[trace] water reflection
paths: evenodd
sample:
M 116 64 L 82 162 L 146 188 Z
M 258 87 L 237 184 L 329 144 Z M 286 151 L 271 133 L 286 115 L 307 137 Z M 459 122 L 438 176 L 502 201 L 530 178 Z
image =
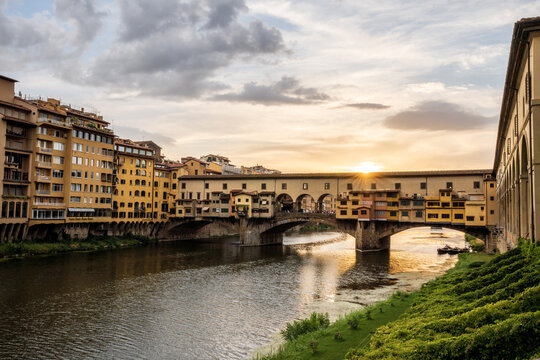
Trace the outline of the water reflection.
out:
M 83 253 L 0 263 L 0 352 L 4 358 L 114 358 L 239 359 L 247 357 L 250 351 L 265 343 L 289 321 L 304 316 L 315 309 L 336 308 L 337 296 L 348 289 L 359 289 L 365 292 L 354 295 L 364 297 L 403 272 L 430 272 L 448 265 L 448 256 L 439 256 L 427 249 L 433 244 L 434 239 L 421 239 L 422 233 L 392 240 L 393 251 L 369 253 L 355 252 L 353 238 L 325 233 L 321 234 L 292 236 L 285 239 L 286 247 L 240 248 L 233 237 L 212 242 L 179 242 L 141 248 L 95 253 Z M 357 305 L 341 301 L 341 311 Z M 328 242 L 340 236 L 340 241 Z

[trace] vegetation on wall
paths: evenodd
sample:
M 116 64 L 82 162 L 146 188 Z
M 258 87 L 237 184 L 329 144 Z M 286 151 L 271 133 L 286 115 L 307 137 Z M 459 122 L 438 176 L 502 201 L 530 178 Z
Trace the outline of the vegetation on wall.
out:
M 472 250 L 478 252 L 483 251 L 485 247 L 485 242 L 469 234 L 465 234 L 465 241 L 470 244 Z
M 8 258 L 23 257 L 37 255 L 49 255 L 61 253 L 80 251 L 95 251 L 100 250 L 139 246 L 149 244 L 156 241 L 145 236 L 128 234 L 123 236 L 91 236 L 83 240 L 73 240 L 65 234 L 60 242 L 21 242 L 15 243 L 11 242 L 0 244 L 0 258 Z

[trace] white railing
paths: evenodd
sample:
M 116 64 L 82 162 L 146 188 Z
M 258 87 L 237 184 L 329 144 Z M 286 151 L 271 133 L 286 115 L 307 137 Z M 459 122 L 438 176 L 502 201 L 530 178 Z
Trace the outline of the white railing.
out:
M 38 190 L 36 191 L 38 195 L 50 195 L 51 191 L 49 190 Z
M 46 203 L 34 202 L 33 205 L 36 206 L 47 206 L 62 207 L 67 205 L 64 203 Z
M 45 167 L 51 167 L 51 162 L 47 162 L 37 161 L 38 166 Z
M 38 118 L 38 122 L 46 122 L 62 126 L 68 126 L 69 124 L 65 122 L 59 121 L 57 120 L 40 117 Z
M 53 153 L 52 152 L 52 148 L 39 147 L 39 146 L 37 147 L 39 152 Z
M 51 180 L 50 176 L 42 176 L 38 175 L 37 178 L 37 180 L 44 181 L 49 181 Z

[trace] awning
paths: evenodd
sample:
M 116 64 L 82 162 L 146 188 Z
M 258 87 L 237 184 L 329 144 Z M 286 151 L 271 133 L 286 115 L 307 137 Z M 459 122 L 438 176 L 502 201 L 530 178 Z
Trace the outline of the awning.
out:
M 68 211 L 75 212 L 95 212 L 95 209 L 91 208 L 68 208 Z
M 209 207 L 203 207 L 202 211 L 203 210 L 204 211 L 208 211 L 209 209 Z

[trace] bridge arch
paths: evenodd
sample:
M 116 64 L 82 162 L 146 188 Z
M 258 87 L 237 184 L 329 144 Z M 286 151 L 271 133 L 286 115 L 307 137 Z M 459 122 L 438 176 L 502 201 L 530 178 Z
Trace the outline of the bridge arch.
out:
M 294 201 L 292 197 L 289 194 L 285 193 L 280 193 L 276 198 L 276 212 L 281 213 L 286 213 L 293 212 L 294 210 Z
M 295 202 L 295 204 L 297 212 L 304 213 L 315 213 L 317 209 L 317 203 L 313 196 L 311 194 L 307 193 L 303 193 L 298 196 Z
M 317 212 L 321 213 L 330 214 L 334 213 L 335 209 L 335 197 L 333 194 L 329 193 L 325 193 L 321 195 L 320 195 L 317 201 Z

